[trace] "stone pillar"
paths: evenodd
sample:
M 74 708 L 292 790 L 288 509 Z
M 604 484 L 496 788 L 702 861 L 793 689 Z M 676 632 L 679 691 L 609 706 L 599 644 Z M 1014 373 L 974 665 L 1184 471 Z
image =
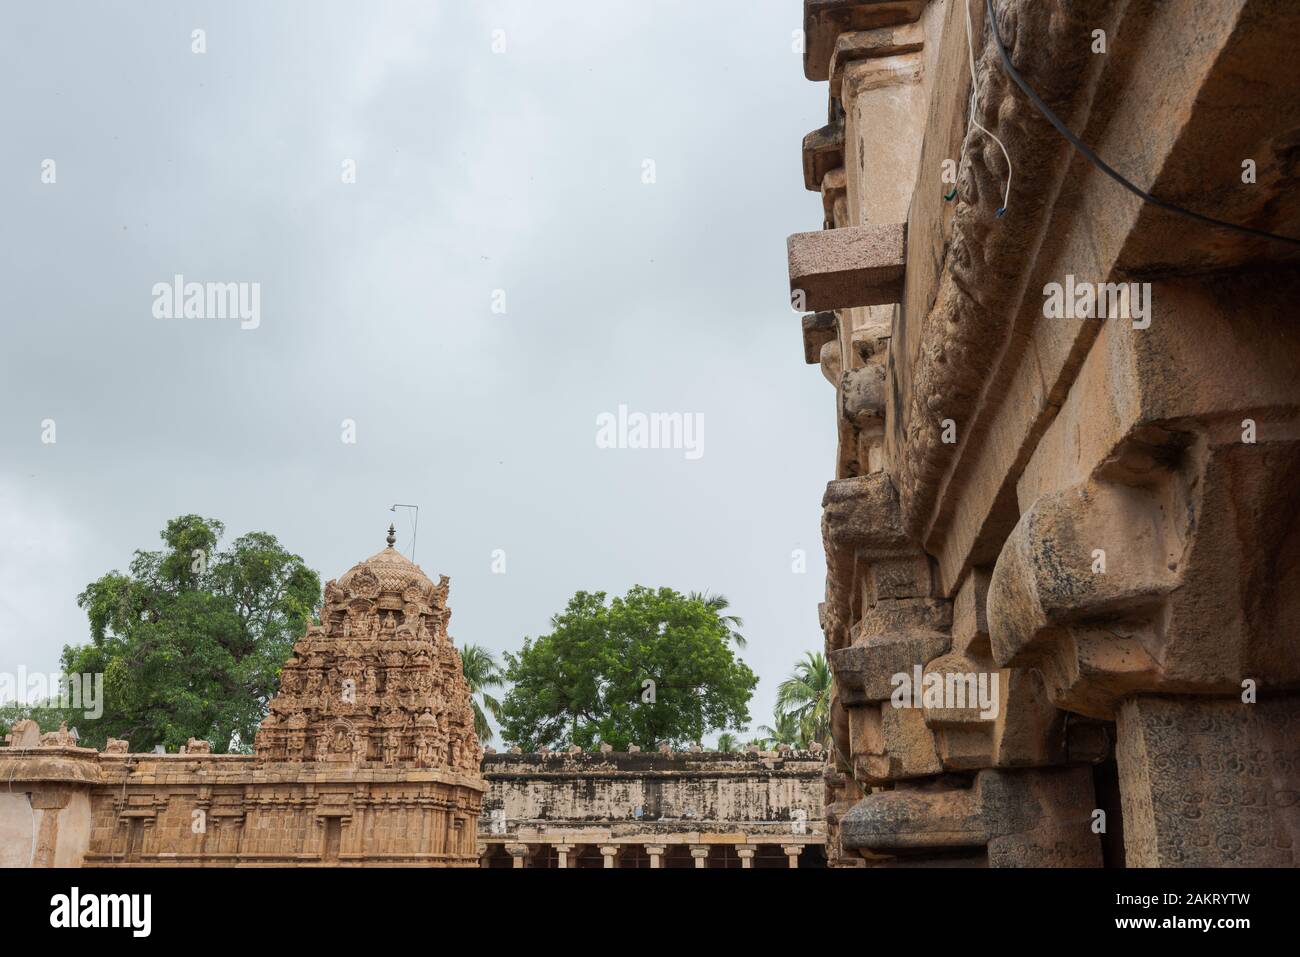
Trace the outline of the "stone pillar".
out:
M 1300 817 L 1296 813 L 1295 797 L 1300 791 L 1300 765 L 1294 760 L 1300 725 L 1300 697 L 1282 697 L 1247 705 L 1241 701 L 1142 696 L 1126 701 L 1119 710 L 1117 758 L 1123 807 L 1126 863 L 1129 867 L 1292 867 L 1300 866 Z
M 559 869 L 568 869 L 568 855 L 573 849 L 575 845 L 569 844 L 554 844 L 552 846 L 557 853 Z
M 788 858 L 788 864 L 791 869 L 798 869 L 798 861 L 803 849 L 803 844 L 789 844 L 781 846 Z
M 603 864 L 604 868 L 613 868 L 617 867 L 617 855 L 620 848 L 616 845 L 603 845 L 599 848 L 603 858 Z
M 737 845 L 735 849 L 737 855 L 741 861 L 741 867 L 744 869 L 752 868 L 752 864 L 756 851 L 756 845 L 748 844 L 746 845 Z
M 647 844 L 643 847 L 650 860 L 650 868 L 657 869 L 661 867 L 661 859 L 666 847 L 662 845 L 656 845 Z
M 708 845 L 696 845 L 692 844 L 690 849 L 691 855 L 694 860 L 694 866 L 698 869 L 707 868 L 707 861 L 710 849 Z
M 528 851 L 527 845 L 523 844 L 508 844 L 504 846 L 512 859 L 512 867 L 518 869 L 526 867 L 526 859 Z

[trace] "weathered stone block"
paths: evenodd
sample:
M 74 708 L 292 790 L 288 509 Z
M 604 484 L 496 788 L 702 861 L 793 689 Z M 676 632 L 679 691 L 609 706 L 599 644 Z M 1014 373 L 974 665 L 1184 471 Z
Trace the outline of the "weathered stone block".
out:
M 830 74 L 830 64 L 837 39 L 841 34 L 915 21 L 924 9 L 925 0 L 804 0 L 803 28 L 805 33 L 804 70 L 807 80 L 827 81 Z
M 809 191 L 818 191 L 822 189 L 825 176 L 831 170 L 843 167 L 844 143 L 844 130 L 842 122 L 835 122 L 812 131 L 805 135 L 802 145 L 802 156 L 805 185 Z
M 894 675 L 903 674 L 910 678 L 914 665 L 924 665 L 948 650 L 951 638 L 944 632 L 923 630 L 913 625 L 908 629 L 856 638 L 849 647 L 832 651 L 830 658 L 831 667 L 846 702 L 851 704 L 866 701 L 885 701 L 890 698 L 896 686 L 892 679 Z
M 905 260 L 905 224 L 892 224 L 855 226 L 790 235 L 788 241 L 789 277 L 792 296 L 802 292 L 804 308 L 815 310 L 840 309 L 898 302 L 901 297 Z
M 818 364 L 821 359 L 822 346 L 835 339 L 838 329 L 835 312 L 820 312 L 803 315 L 801 322 L 805 360 L 807 364 Z
M 897 494 L 887 473 L 835 480 L 828 483 L 823 499 L 823 525 L 828 542 L 834 547 L 867 549 L 869 553 L 889 553 L 911 548 L 911 543 L 898 522 Z
M 880 853 L 987 847 L 989 866 L 1101 866 L 1101 845 L 1091 828 L 1094 799 L 1090 770 L 1083 768 L 1007 771 L 981 770 L 970 789 L 956 789 L 939 783 L 916 789 L 900 788 L 867 796 L 840 819 L 840 839 L 844 847 Z
M 940 773 L 943 769 L 936 750 L 934 736 L 925 725 L 922 709 L 913 708 L 894 708 L 887 702 L 879 706 L 872 704 L 849 709 L 853 738 L 854 774 L 860 785 L 877 785 L 904 779 L 923 777 Z
M 919 51 L 924 46 L 924 35 L 920 24 L 914 22 L 895 26 L 840 34 L 836 39 L 829 69 L 830 92 L 832 97 L 840 97 L 842 80 L 846 65 L 858 60 L 879 58 Z
M 932 580 L 929 559 L 921 553 L 913 556 L 895 559 L 884 559 L 870 563 L 866 572 L 863 597 L 865 606 L 871 607 L 889 599 L 926 598 L 931 594 Z
M 952 632 L 954 648 L 977 655 L 991 655 L 988 631 L 987 610 L 987 597 L 991 571 L 983 568 L 973 568 L 964 580 L 953 599 L 953 621 Z
M 1117 755 L 1123 808 L 1126 864 L 1138 867 L 1195 867 L 1199 866 L 1286 867 L 1300 866 L 1300 697 L 1291 695 L 1248 704 L 1230 699 L 1136 697 L 1125 702 L 1119 709 Z

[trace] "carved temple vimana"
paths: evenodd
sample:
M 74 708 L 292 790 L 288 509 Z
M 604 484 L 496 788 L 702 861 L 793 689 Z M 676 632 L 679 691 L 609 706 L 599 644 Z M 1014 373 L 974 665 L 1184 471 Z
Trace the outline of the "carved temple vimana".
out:
M 367 865 L 530 867 L 1076 867 L 1295 866 L 1300 858 L 1300 279 L 1294 236 L 1300 233 L 1299 3 L 1257 0 L 1189 4 L 1122 0 L 998 0 L 994 25 L 982 0 L 804 0 L 802 48 L 805 77 L 827 85 L 827 122 L 803 139 L 803 185 L 819 196 L 824 229 L 789 237 L 789 284 L 802 320 L 802 358 L 826 376 L 838 435 L 822 505 L 827 581 L 819 618 L 834 679 L 830 752 L 483 754 L 474 734 L 469 691 L 447 631 L 447 578 L 435 584 L 390 546 L 327 585 L 322 619 L 296 645 L 251 755 L 214 755 L 198 740 L 180 754 L 136 754 L 121 740 L 102 753 L 77 747 L 68 734 L 17 727 L 0 759 L 0 865 Z M 1048 121 L 1029 90 L 1075 135 L 1152 196 L 1250 230 L 1224 229 L 1170 213 L 1125 190 Z

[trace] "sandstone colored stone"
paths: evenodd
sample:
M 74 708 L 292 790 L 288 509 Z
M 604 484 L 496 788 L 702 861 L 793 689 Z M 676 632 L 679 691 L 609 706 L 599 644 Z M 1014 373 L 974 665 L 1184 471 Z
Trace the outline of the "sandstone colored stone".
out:
M 803 26 L 804 34 L 804 75 L 808 80 L 826 81 L 830 74 L 830 64 L 838 37 L 845 33 L 916 21 L 925 5 L 925 0 L 804 0 Z
M 22 719 L 14 723 L 9 733 L 5 737 L 5 741 L 8 747 L 16 749 L 40 747 L 41 741 L 41 735 L 38 724 L 30 719 Z
M 839 98 L 845 66 L 857 60 L 886 57 L 919 51 L 924 46 L 924 34 L 920 23 L 912 23 L 876 29 L 841 33 L 836 39 L 829 68 L 830 95 Z
M 804 315 L 801 320 L 805 360 L 809 364 L 820 363 L 823 346 L 834 340 L 837 333 L 836 318 L 834 312 L 821 312 Z
M 1293 864 L 1286 730 L 1300 689 L 1300 348 L 1291 326 L 1300 285 L 1289 247 L 1191 223 L 1121 190 L 1058 135 L 1003 67 L 983 3 L 935 2 L 885 16 L 885 4 L 809 0 L 805 5 L 808 77 L 828 81 L 828 117 L 836 152 L 806 152 L 805 186 L 820 189 L 825 230 L 791 238 L 791 289 L 804 289 L 807 309 L 836 309 L 836 335 L 819 344 L 821 372 L 836 390 L 836 454 L 822 514 L 828 578 L 819 616 L 835 681 L 826 795 L 828 861 L 834 866 L 1095 866 L 1101 859 L 1092 813 L 1109 813 L 1108 863 Z M 1171 18 L 1160 4 L 998 0 L 998 27 L 1018 70 L 1059 116 L 1133 181 L 1234 222 L 1300 235 L 1300 179 L 1278 151 L 1300 133 L 1300 95 L 1265 109 L 1257 90 L 1298 92 L 1287 51 L 1300 37 L 1300 11 L 1251 0 L 1229 0 L 1196 18 Z M 893 709 L 887 699 L 892 674 L 916 667 L 947 695 L 916 709 Z M 906 221 L 898 282 L 865 247 L 865 232 Z M 1093 316 L 1064 315 L 1051 309 L 1053 289 L 1083 290 L 1105 306 Z M 1256 182 L 1205 194 L 1202 184 L 1252 155 Z M 997 677 L 997 717 L 982 716 L 956 691 Z M 1148 40 L 1092 54 L 1093 30 Z M 1246 773 L 1241 784 L 1218 779 L 1226 766 Z M 1237 702 L 1264 693 L 1271 712 Z M 1179 806 L 1213 793 L 1214 809 Z
M 1138 697 L 1125 701 L 1118 715 L 1119 744 L 1118 755 L 1128 867 L 1294 867 L 1300 864 L 1300 700 L 1292 696 L 1248 704 L 1234 700 Z
M 942 787 L 898 789 L 871 795 L 842 817 L 841 830 L 845 847 L 867 849 L 879 853 L 911 854 L 984 848 L 989 866 L 1102 866 L 1101 844 L 1090 828 L 1094 802 L 1090 772 L 1085 768 L 1064 769 L 1012 771 L 982 770 L 969 790 Z
M 901 224 L 848 227 L 791 235 L 788 240 L 789 277 L 792 296 L 802 295 L 802 306 L 815 311 L 894 303 L 901 298 L 903 271 L 905 263 L 905 227 Z
M 780 757 L 699 752 L 660 754 L 634 753 L 497 755 L 484 759 L 484 773 L 488 786 L 479 833 L 480 859 L 491 867 L 507 866 L 504 848 L 513 844 L 527 849 L 519 866 L 531 868 L 678 866 L 744 866 L 742 850 L 750 848 L 749 867 L 791 866 L 783 847 L 796 846 L 801 867 L 824 864 L 824 763 L 817 755 L 786 749 Z M 505 825 L 498 830 L 491 823 L 498 820 Z
M 844 138 L 844 131 L 841 123 L 832 123 L 806 134 L 802 144 L 802 154 L 805 184 L 806 188 L 811 191 L 821 191 L 825 178 L 830 171 L 843 166 Z

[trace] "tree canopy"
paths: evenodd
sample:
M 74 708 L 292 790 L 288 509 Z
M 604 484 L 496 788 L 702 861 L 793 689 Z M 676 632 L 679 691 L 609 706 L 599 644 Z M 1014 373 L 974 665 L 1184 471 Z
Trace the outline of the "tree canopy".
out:
M 268 533 L 256 532 L 239 537 L 223 550 L 217 549 L 225 527 L 217 520 L 188 514 L 171 520 L 160 534 L 166 546 L 158 551 L 137 551 L 127 574 L 112 570 L 87 586 L 77 600 L 89 617 L 91 643 L 63 648 L 64 673 L 102 673 L 104 677 L 104 714 L 97 720 L 80 721 L 81 744 L 102 747 L 109 736 L 129 739 L 134 751 L 149 750 L 160 743 L 174 749 L 193 737 L 211 740 L 214 751 L 248 750 L 293 644 L 320 609 L 321 585 L 318 575 Z
M 534 640 L 526 638 L 518 654 L 505 654 L 506 678 L 512 685 L 501 704 L 501 737 L 527 751 L 575 744 L 587 750 L 604 741 L 621 751 L 633 744 L 650 751 L 662 741 L 681 748 L 718 729 L 744 726 L 749 722 L 748 704 L 758 678 L 732 651 L 733 625 L 699 597 L 687 597 L 671 589 L 635 586 L 623 597 L 608 601 L 605 592 L 577 592 L 564 611 L 551 618 L 552 631 Z

